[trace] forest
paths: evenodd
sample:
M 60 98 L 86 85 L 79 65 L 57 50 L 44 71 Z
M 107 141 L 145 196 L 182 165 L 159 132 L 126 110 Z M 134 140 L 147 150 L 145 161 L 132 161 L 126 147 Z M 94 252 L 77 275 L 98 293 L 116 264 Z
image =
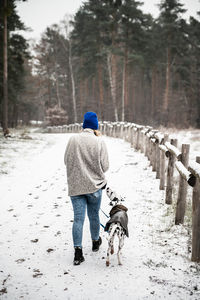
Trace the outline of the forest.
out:
M 180 0 L 161 0 L 159 6 L 159 15 L 156 19 L 150 14 L 145 14 L 142 9 L 142 2 L 133 0 L 86 0 L 74 16 L 67 15 L 58 23 L 46 28 L 38 42 L 30 46 L 29 42 L 23 37 L 23 31 L 27 29 L 17 13 L 16 4 L 19 0 L 2 0 L 0 10 L 0 120 L 3 130 L 20 125 L 27 125 L 31 120 L 42 121 L 46 124 L 58 125 L 81 122 L 85 111 L 95 111 L 101 120 L 133 122 L 139 124 L 183 128 L 193 127 L 200 129 L 200 10 L 197 14 L 197 18 L 191 16 L 188 20 L 184 16 L 185 8 Z

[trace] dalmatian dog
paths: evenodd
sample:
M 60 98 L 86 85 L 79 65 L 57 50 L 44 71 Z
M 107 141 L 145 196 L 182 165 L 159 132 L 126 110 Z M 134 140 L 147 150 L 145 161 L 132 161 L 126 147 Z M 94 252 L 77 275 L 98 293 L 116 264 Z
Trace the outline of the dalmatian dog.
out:
M 104 230 L 108 232 L 108 238 L 107 236 L 108 244 L 107 257 L 106 262 L 106 266 L 109 266 L 110 262 L 110 254 L 114 254 L 114 242 L 115 236 L 117 236 L 119 240 L 117 256 L 118 258 L 118 264 L 122 266 L 121 257 L 121 251 L 122 249 L 124 244 L 124 240 L 125 236 L 129 237 L 128 228 L 128 218 L 127 211 L 128 209 L 123 205 L 120 203 L 125 200 L 121 197 L 118 197 L 116 193 L 112 191 L 108 186 L 106 189 L 107 196 L 111 199 L 110 205 L 113 206 L 109 214 L 110 214 L 110 218 L 108 222 L 107 222 Z

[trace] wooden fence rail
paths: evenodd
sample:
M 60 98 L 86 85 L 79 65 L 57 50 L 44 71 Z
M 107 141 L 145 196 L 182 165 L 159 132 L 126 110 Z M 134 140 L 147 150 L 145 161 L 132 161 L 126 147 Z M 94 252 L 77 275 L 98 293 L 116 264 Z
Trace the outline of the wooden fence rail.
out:
M 193 188 L 192 203 L 192 261 L 196 262 L 200 262 L 200 157 L 197 157 L 195 163 L 189 162 L 189 156 L 190 144 L 183 144 L 180 151 L 177 147 L 178 142 L 176 138 L 169 141 L 169 136 L 158 131 L 149 126 L 142 126 L 134 123 L 120 122 L 105 122 L 99 122 L 99 128 L 102 134 L 111 137 L 123 139 L 131 144 L 131 147 L 141 151 L 148 159 L 153 172 L 156 172 L 156 178 L 161 180 L 159 188 L 166 191 L 165 196 L 165 203 L 169 205 L 172 204 L 173 199 L 174 177 L 174 171 L 175 167 L 179 174 L 178 196 L 176 202 L 175 225 L 183 224 L 185 215 L 186 205 L 187 188 L 189 184 Z M 47 133 L 73 133 L 80 132 L 82 125 L 77 123 L 63 126 L 47 127 Z

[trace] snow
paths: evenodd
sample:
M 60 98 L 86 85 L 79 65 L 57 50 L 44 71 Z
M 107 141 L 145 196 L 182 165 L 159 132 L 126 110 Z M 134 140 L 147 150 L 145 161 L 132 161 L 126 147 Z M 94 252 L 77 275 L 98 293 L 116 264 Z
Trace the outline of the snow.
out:
M 35 132 L 27 133 L 33 139 L 20 139 L 16 136 L 5 141 L 0 140 L 0 193 L 1 197 L 0 208 L 0 300 L 16 300 L 21 299 L 32 300 L 97 299 L 163 299 L 200 299 L 200 265 L 195 263 L 191 262 L 191 221 L 187 215 L 185 225 L 174 226 L 174 205 L 168 207 L 164 202 L 164 192 L 159 190 L 159 182 L 152 171 L 148 161 L 144 155 L 131 148 L 129 143 L 119 139 L 104 137 L 109 152 L 110 168 L 106 175 L 110 187 L 125 198 L 125 204 L 128 208 L 130 238 L 125 238 L 125 243 L 122 253 L 122 266 L 117 265 L 116 253 L 110 257 L 110 266 L 106 268 L 105 261 L 107 246 L 106 234 L 101 228 L 101 235 L 104 241 L 98 253 L 91 252 L 91 242 L 87 217 L 84 225 L 83 249 L 85 260 L 80 266 L 73 266 L 73 251 L 71 231 L 73 219 L 73 213 L 71 203 L 67 193 L 66 174 L 63 158 L 66 145 L 71 134 L 43 134 Z M 109 202 L 104 190 L 102 204 L 102 210 L 108 214 L 110 209 Z M 104 214 L 100 213 L 102 223 L 105 224 L 106 218 Z
M 160 128 L 161 131 L 165 133 L 168 133 L 170 138 L 177 138 L 178 140 L 178 147 L 180 151 L 181 149 L 181 145 L 184 144 L 190 144 L 190 156 L 189 156 L 191 161 L 195 161 L 196 160 L 196 156 L 199 156 L 200 154 L 200 130 L 198 129 L 193 129 L 193 128 L 182 130 L 178 130 L 174 128 L 168 129 L 164 128 Z

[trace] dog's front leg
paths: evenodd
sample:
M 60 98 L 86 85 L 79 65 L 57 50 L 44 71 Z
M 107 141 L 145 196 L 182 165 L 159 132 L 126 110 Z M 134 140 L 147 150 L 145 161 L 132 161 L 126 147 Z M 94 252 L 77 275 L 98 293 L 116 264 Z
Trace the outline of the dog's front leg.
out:
M 119 244 L 117 256 L 118 258 L 118 264 L 121 265 L 122 265 L 121 258 L 121 249 L 123 248 L 124 242 L 124 234 L 121 234 L 118 236 L 119 240 Z

